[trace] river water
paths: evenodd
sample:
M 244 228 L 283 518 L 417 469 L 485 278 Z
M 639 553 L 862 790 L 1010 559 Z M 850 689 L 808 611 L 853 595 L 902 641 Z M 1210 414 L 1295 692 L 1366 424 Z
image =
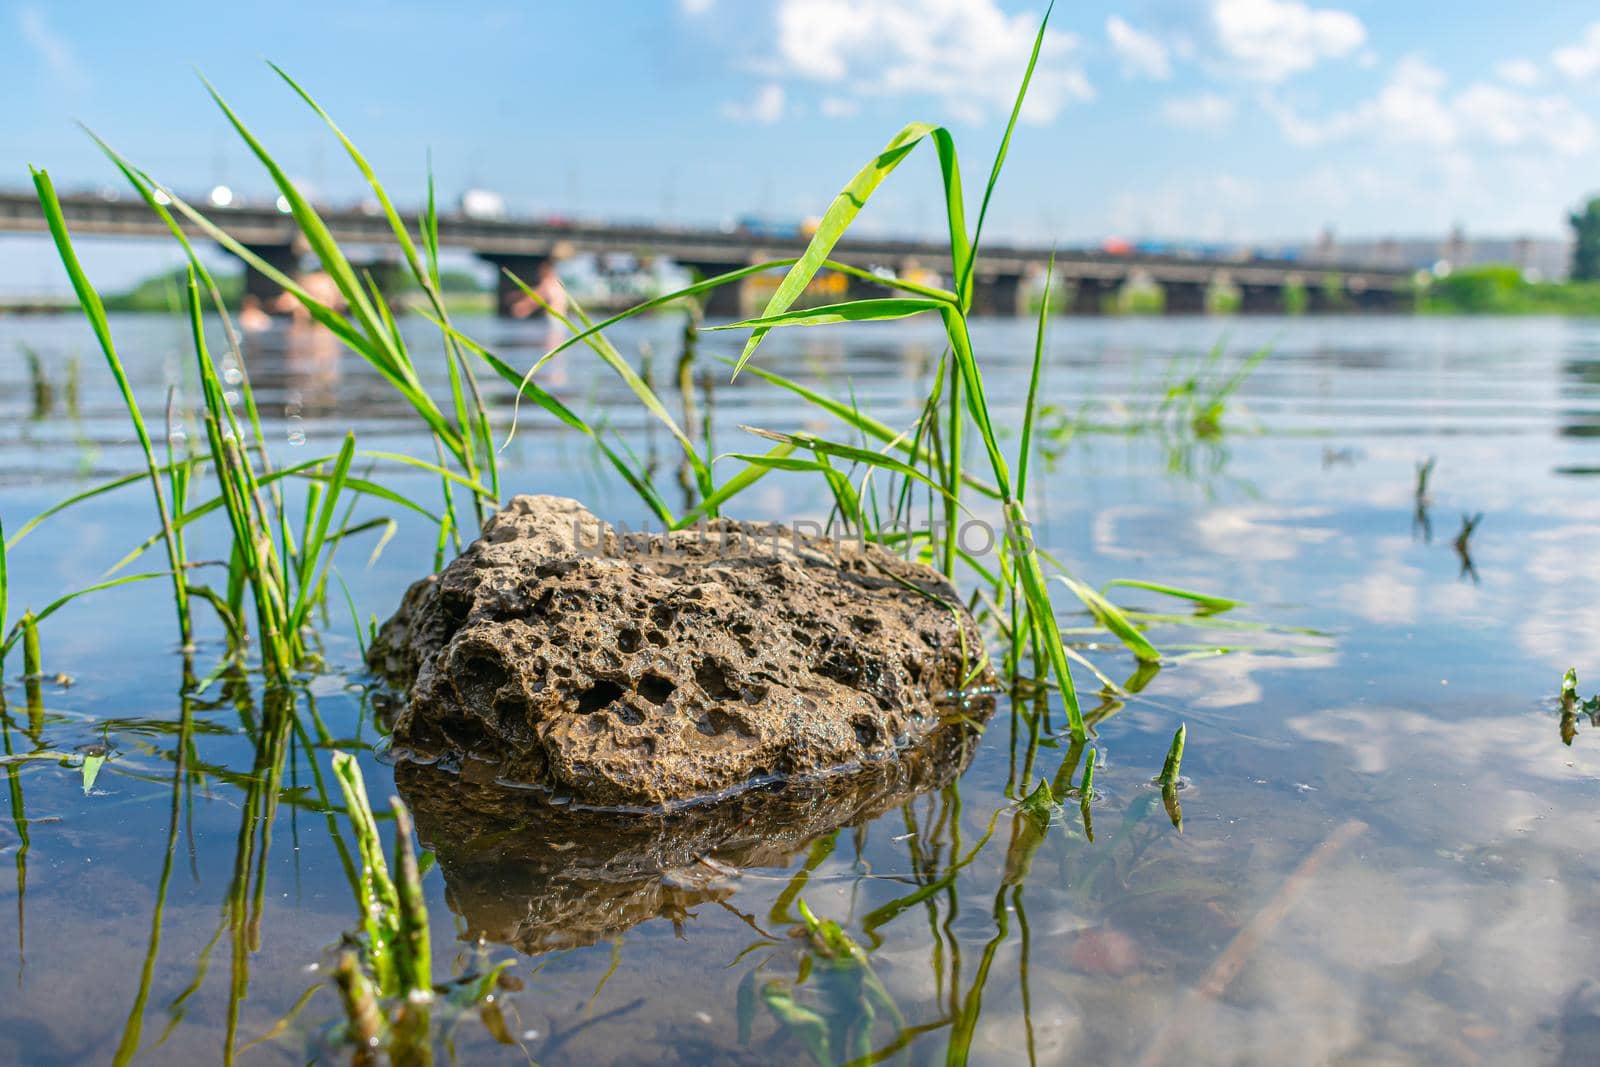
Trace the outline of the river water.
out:
M 1113 701 L 1080 669 L 1079 692 L 1098 717 L 1091 841 L 1075 799 L 1043 826 L 1011 799 L 1041 777 L 1076 783 L 1083 769 L 1057 710 L 1001 704 L 982 737 L 922 793 L 867 802 L 812 794 L 767 836 L 708 864 L 632 863 L 674 852 L 683 826 L 644 817 L 600 832 L 476 785 L 392 765 L 342 593 L 331 598 L 320 641 L 328 667 L 283 699 L 247 679 L 221 682 L 187 701 L 166 585 L 134 584 L 74 602 L 42 626 L 45 683 L 30 702 L 15 653 L 5 665 L 5 791 L 0 833 L 0 1062 L 340 1061 L 330 952 L 359 919 L 347 872 L 350 838 L 328 767 L 332 750 L 356 752 L 379 809 L 397 786 L 418 812 L 438 976 L 509 962 L 501 1042 L 474 1014 L 462 1017 L 438 1049 L 464 1063 L 755 1064 L 848 1061 L 866 1049 L 897 1062 L 1043 1063 L 1593 1063 L 1600 1029 L 1600 728 L 1557 700 L 1562 672 L 1576 666 L 1585 697 L 1600 684 L 1600 322 L 1333 317 L 1235 320 L 1058 319 L 1051 328 L 1032 510 L 1039 542 L 1086 581 L 1140 578 L 1221 593 L 1247 603 L 1203 625 L 1156 624 L 1163 669 L 1145 678 L 1122 646 L 1081 634 L 1086 658 L 1137 692 Z M 9 532 L 64 495 L 140 462 L 113 386 L 87 329 L 76 318 L 0 319 L 0 516 Z M 365 448 L 431 455 L 386 384 L 324 337 L 281 327 L 247 341 L 251 372 L 280 462 L 332 452 L 348 427 Z M 757 359 L 896 425 L 912 420 L 941 347 L 936 323 L 774 333 Z M 136 487 L 79 505 L 34 530 L 10 552 L 10 616 L 91 582 L 155 528 L 151 501 Z M 528 411 L 505 456 L 505 490 L 576 495 L 602 515 L 639 523 L 643 509 L 583 442 Z M 740 425 L 843 433 L 752 376 L 724 382 L 738 338 L 706 333 L 700 346 L 717 452 L 761 451 Z M 373 534 L 341 551 L 339 567 L 361 619 L 387 617 L 408 582 L 430 568 L 436 527 L 404 509 L 367 508 L 398 523 L 372 565 Z M 596 359 L 573 351 L 544 380 L 577 411 L 604 416 L 675 492 L 672 446 Z M 113 330 L 157 435 L 168 385 L 194 395 L 185 326 L 160 316 L 113 318 Z M 1196 435 L 1180 419 L 1135 433 L 1166 389 L 1192 375 L 1214 383 L 1261 345 L 1272 351 L 1228 400 L 1220 434 Z M 989 391 L 1012 448 L 1032 350 L 1032 323 L 995 320 L 974 325 Z M 740 518 L 821 519 L 827 507 L 803 476 L 775 474 L 737 501 Z M 681 322 L 667 316 L 616 332 L 618 349 L 648 364 L 671 408 Z M 802 935 L 799 901 L 860 944 L 874 979 L 825 957 Z M 464 328 L 520 366 L 543 350 L 544 327 L 481 319 Z M 1181 832 L 1151 784 L 1179 722 L 1187 725 Z M 817 1052 L 761 996 L 791 999 L 828 1030 Z M 437 500 L 436 479 L 389 465 L 373 476 L 422 500 Z M 419 363 L 438 347 L 425 322 L 409 320 Z M 195 669 L 216 661 L 221 635 L 206 630 Z M 503 430 L 510 394 L 491 388 Z M 1124 602 L 1176 613 L 1142 592 Z M 1062 600 L 1064 627 L 1089 628 Z M 199 535 L 192 557 L 221 554 Z M 1461 550 L 1463 518 L 1482 516 Z M 1433 461 L 1419 501 L 1418 466 Z

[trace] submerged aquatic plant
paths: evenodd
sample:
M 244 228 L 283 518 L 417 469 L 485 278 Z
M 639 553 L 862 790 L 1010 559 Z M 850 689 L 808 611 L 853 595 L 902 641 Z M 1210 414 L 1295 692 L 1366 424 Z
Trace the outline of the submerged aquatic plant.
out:
M 1430 511 L 1432 500 L 1430 485 L 1437 462 L 1437 457 L 1429 456 L 1415 465 L 1415 482 L 1413 492 L 1414 507 L 1412 524 L 1414 536 L 1420 536 L 1425 543 L 1432 543 L 1432 525 Z
M 804 950 L 797 978 L 792 982 L 777 978 L 761 981 L 762 966 L 751 969 L 741 981 L 735 998 L 739 1044 L 747 1046 L 751 1044 L 758 1000 L 781 1029 L 801 1044 L 819 1067 L 881 1062 L 893 1055 L 904 1041 L 907 1020 L 873 969 L 866 951 L 835 920 L 818 918 L 801 898 L 793 901 L 803 924 L 797 932 Z M 874 1047 L 875 1033 L 886 1026 L 891 1041 L 882 1048 Z M 803 1003 L 798 994 L 809 985 L 815 992 Z
M 493 993 L 500 988 L 517 988 L 517 982 L 505 973 L 511 961 L 484 965 L 478 970 L 439 984 L 434 980 L 430 928 L 410 811 L 397 796 L 388 801 L 394 824 L 394 869 L 389 866 L 358 762 L 349 753 L 339 752 L 331 757 L 334 774 L 343 795 L 362 866 L 351 883 L 361 915 L 360 936 L 349 937 L 337 956 L 333 977 L 346 1019 L 345 1035 L 360 1056 L 382 1048 L 392 1064 L 429 1063 L 431 1042 L 465 1014 L 475 1012 L 498 1043 L 516 1045 Z
M 1578 678 L 1575 668 L 1569 668 L 1563 676 L 1559 698 L 1559 707 L 1561 715 L 1561 735 L 1563 743 L 1570 746 L 1577 735 L 1578 716 L 1585 715 L 1593 726 L 1600 727 L 1600 693 L 1586 700 L 1581 697 L 1578 690 Z
M 1478 579 L 1477 571 L 1472 555 L 1472 538 L 1483 519 L 1483 512 L 1472 514 L 1463 514 L 1461 527 L 1452 544 L 1461 565 L 1461 575 L 1471 577 L 1475 583 Z
M 1175 827 L 1182 831 L 1182 812 L 1178 792 L 1182 785 L 1181 776 L 1181 766 L 1186 740 L 1186 724 L 1180 724 L 1174 735 L 1161 772 L 1156 781 L 1160 786 L 1164 805 Z
M 1183 368 L 1176 364 L 1173 369 L 1180 377 L 1171 383 L 1158 410 L 1158 416 L 1177 434 L 1188 434 L 1201 441 L 1217 438 L 1223 432 L 1223 420 L 1231 397 L 1271 353 L 1271 347 L 1262 346 L 1231 367 L 1225 366 L 1225 345 L 1219 341 L 1193 367 Z
M 362 863 L 359 898 L 364 935 L 364 963 L 373 976 L 375 986 L 383 996 L 428 999 L 432 987 L 428 925 L 408 812 L 397 797 L 389 801 L 395 822 L 395 851 L 398 879 L 391 875 L 361 773 L 354 757 L 340 751 L 332 757 L 333 770 L 346 802 Z

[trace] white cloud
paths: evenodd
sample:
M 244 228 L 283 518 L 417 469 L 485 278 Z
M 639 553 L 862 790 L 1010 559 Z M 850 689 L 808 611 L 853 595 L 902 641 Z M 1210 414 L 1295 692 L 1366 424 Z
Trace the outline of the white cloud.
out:
M 1158 39 L 1136 29 L 1120 17 L 1113 15 L 1106 20 L 1106 33 L 1113 51 L 1119 57 L 1125 77 L 1142 76 L 1158 80 L 1171 78 L 1172 71 L 1168 48 Z
M 824 97 L 820 104 L 820 109 L 823 116 L 831 118 L 846 118 L 854 116 L 860 112 L 860 103 L 854 99 L 834 96 Z
M 1554 65 L 1563 75 L 1576 80 L 1587 79 L 1600 72 L 1600 21 L 1589 26 L 1577 43 L 1554 50 L 1551 58 Z
M 1538 83 L 1541 78 L 1540 68 L 1528 59 L 1514 58 L 1497 63 L 1494 69 L 1497 77 L 1510 84 L 1525 88 L 1530 87 Z
M 786 95 L 782 86 L 776 83 L 767 83 L 760 87 L 753 98 L 747 101 L 731 101 L 723 104 L 721 110 L 724 116 L 731 119 L 764 123 L 773 123 L 782 118 L 785 110 Z
M 77 91 L 88 87 L 90 81 L 70 45 L 50 27 L 41 11 L 31 5 L 18 9 L 18 21 L 22 37 L 32 48 L 59 82 L 69 89 Z
M 1161 103 L 1161 116 L 1169 123 L 1178 127 L 1194 129 L 1219 129 L 1229 124 L 1234 116 L 1235 105 L 1233 100 L 1213 92 L 1200 92 L 1187 96 L 1168 98 Z
M 1558 154 L 1568 156 L 1580 155 L 1596 143 L 1596 129 L 1593 120 L 1560 94 L 1534 96 L 1491 84 L 1479 83 L 1469 87 L 1452 101 L 1465 130 L 1498 145 L 1507 147 L 1543 143 Z
M 1596 123 L 1561 93 L 1536 94 L 1487 82 L 1475 82 L 1453 96 L 1445 93 L 1446 76 L 1421 59 L 1407 56 L 1397 64 L 1391 77 L 1375 97 L 1348 110 L 1319 119 L 1308 118 L 1269 96 L 1263 102 L 1288 140 L 1311 147 L 1362 134 L 1390 141 L 1452 148 L 1472 141 L 1498 146 L 1543 148 L 1562 156 L 1576 156 L 1596 145 Z
M 1328 8 L 1315 9 L 1297 0 L 1212 0 L 1211 20 L 1219 44 L 1237 72 L 1250 79 L 1274 82 L 1315 66 L 1321 59 L 1346 57 L 1360 48 L 1367 38 L 1364 24 L 1349 12 Z
M 993 0 L 780 0 L 777 16 L 779 62 L 782 73 L 837 86 L 855 96 L 926 94 L 936 97 L 953 116 L 964 121 L 980 121 L 988 115 L 1008 113 L 1039 29 L 1033 14 L 1006 15 Z M 1049 122 L 1070 102 L 1092 98 L 1094 92 L 1073 57 L 1079 43 L 1073 35 L 1051 30 L 1046 34 L 1022 118 L 1035 123 Z
M 679 0 L 680 9 L 688 15 L 699 15 L 707 13 L 715 4 L 715 0 Z

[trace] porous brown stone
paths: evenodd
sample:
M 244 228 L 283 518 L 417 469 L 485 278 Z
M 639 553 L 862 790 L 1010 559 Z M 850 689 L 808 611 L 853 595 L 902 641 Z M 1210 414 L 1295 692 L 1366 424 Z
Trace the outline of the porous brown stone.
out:
M 481 537 L 438 575 L 416 582 L 370 649 L 369 665 L 409 693 L 394 723 L 394 744 L 402 757 L 486 760 L 503 780 L 535 784 L 593 806 L 657 807 L 759 784 L 890 759 L 955 719 L 983 719 L 993 700 L 972 694 L 994 683 L 977 629 L 942 575 L 871 545 L 799 535 L 782 526 L 714 520 L 702 528 L 666 533 L 620 533 L 568 498 L 520 495 L 485 524 Z

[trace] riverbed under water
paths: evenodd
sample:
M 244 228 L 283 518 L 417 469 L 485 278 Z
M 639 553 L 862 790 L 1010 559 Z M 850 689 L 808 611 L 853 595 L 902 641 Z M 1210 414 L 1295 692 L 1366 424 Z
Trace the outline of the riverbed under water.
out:
M 1033 514 L 1038 540 L 1086 581 L 1145 578 L 1246 600 L 1212 626 L 1156 626 L 1166 663 L 1141 691 L 1111 703 L 1080 669 L 1083 706 L 1099 710 L 1091 842 L 1074 801 L 1040 833 L 1006 793 L 1082 771 L 1057 707 L 1037 734 L 1005 697 L 958 779 L 882 810 L 815 797 L 793 835 L 747 850 L 747 863 L 620 871 L 616 856 L 666 850 L 681 826 L 643 816 L 613 839 L 517 812 L 515 796 L 455 805 L 447 783 L 399 774 L 436 862 L 425 878 L 439 976 L 509 959 L 519 988 L 499 995 L 511 1048 L 470 1015 L 448 1037 L 461 1063 L 755 1064 L 816 1062 L 759 998 L 771 982 L 825 1020 L 842 1062 L 866 1048 L 915 1064 L 941 1062 L 954 1043 L 975 1063 L 1591 1063 L 1599 1045 L 1600 882 L 1600 730 L 1584 715 L 1563 719 L 1557 697 L 1562 671 L 1576 666 L 1585 697 L 1600 685 L 1600 324 L 1583 321 L 1333 317 L 1235 320 L 1061 319 L 1052 324 Z M 349 1057 L 329 1042 L 342 1013 L 327 973 L 331 950 L 358 919 L 342 850 L 353 848 L 328 765 L 332 749 L 356 752 L 379 810 L 396 787 L 371 686 L 340 594 L 321 632 L 329 671 L 306 679 L 287 710 L 252 681 L 217 684 L 186 703 L 168 587 L 151 581 L 77 601 L 41 627 L 47 682 L 31 709 L 14 653 L 5 665 L 5 792 L 0 807 L 0 1062 L 288 1062 Z M 68 492 L 140 465 L 123 411 L 87 328 L 66 317 L 0 320 L 0 516 L 9 532 Z M 323 336 L 280 328 L 247 340 L 252 375 L 280 461 L 333 452 L 347 427 L 364 447 L 432 456 L 411 415 L 367 367 Z M 757 360 L 901 426 L 913 419 L 941 342 L 936 322 L 774 333 Z M 150 498 L 137 486 L 54 517 L 11 552 L 11 615 L 93 581 L 155 527 Z M 644 509 L 581 440 L 528 410 L 505 458 L 505 491 L 575 495 L 606 517 L 640 523 Z M 701 349 L 718 452 L 764 450 L 740 425 L 840 433 L 751 375 L 725 383 L 737 338 L 708 333 Z M 1222 434 L 1121 433 L 1221 340 L 1227 368 L 1264 343 L 1273 351 L 1229 402 Z M 673 445 L 597 360 L 575 350 L 543 379 L 576 410 L 607 417 L 675 491 Z M 399 532 L 370 567 L 371 535 L 338 557 L 360 617 L 388 617 L 408 582 L 431 567 L 435 527 L 393 507 Z M 181 321 L 114 316 L 112 326 L 149 419 L 158 427 L 169 383 L 192 394 L 192 360 Z M 1032 323 L 994 320 L 974 325 L 991 399 L 1012 448 L 1032 350 Z M 889 1001 L 867 1016 L 798 933 L 800 900 L 860 943 Z M 738 518 L 822 519 L 827 506 L 802 475 L 773 474 L 730 509 Z M 680 322 L 667 316 L 614 334 L 630 359 L 648 352 L 670 407 Z M 543 350 L 544 327 L 480 319 L 464 329 L 520 366 Z M 1151 784 L 1178 723 L 1188 724 L 1180 833 Z M 1119 683 L 1137 673 L 1133 656 L 1109 639 L 1083 652 Z M 435 478 L 387 467 L 374 476 L 423 500 L 438 499 Z M 410 320 L 419 364 L 437 349 L 426 322 Z M 39 354 L 48 396 L 31 384 L 22 345 Z M 195 669 L 215 663 L 221 636 L 207 629 Z M 1434 457 L 1427 501 L 1416 499 L 1417 466 Z M 1482 514 L 1463 554 L 1453 545 L 1465 516 Z M 510 391 L 490 388 L 503 424 Z M 85 756 L 107 758 L 86 786 Z M 1171 611 L 1143 593 L 1124 601 Z

